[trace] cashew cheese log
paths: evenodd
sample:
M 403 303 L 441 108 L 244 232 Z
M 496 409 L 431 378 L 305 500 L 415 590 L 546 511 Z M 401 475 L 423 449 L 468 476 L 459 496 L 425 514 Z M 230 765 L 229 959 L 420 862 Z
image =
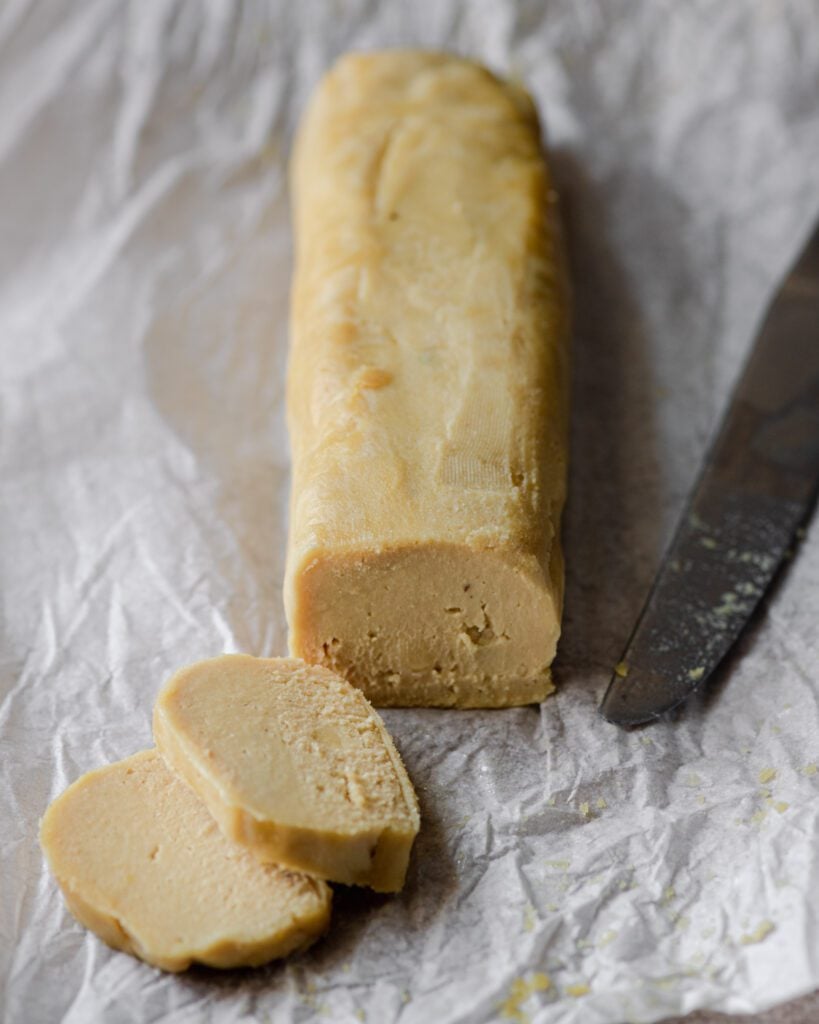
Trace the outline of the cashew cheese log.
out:
M 384 893 L 402 888 L 413 842 L 419 829 L 418 801 L 397 751 L 382 722 L 363 695 L 342 678 L 324 668 L 293 659 L 228 655 L 196 663 L 176 673 L 161 691 L 154 708 L 154 737 L 166 761 L 202 798 L 225 835 L 261 859 L 346 884 L 367 885 Z
M 567 303 L 553 192 L 541 151 L 536 113 L 527 94 L 468 60 L 420 51 L 347 55 L 331 70 L 319 87 L 301 127 L 292 167 L 297 262 L 293 288 L 288 397 L 293 473 L 285 594 L 291 653 L 341 672 L 377 705 L 487 707 L 538 702 L 552 690 L 550 667 L 559 634 L 563 586 L 559 525 L 565 492 L 567 445 Z
M 74 916 L 112 947 L 129 953 L 172 973 L 186 969 L 194 961 L 216 967 L 254 966 L 308 946 L 328 927 L 332 892 L 323 881 L 258 862 L 253 856 L 224 838 L 205 807 L 187 785 L 172 773 L 156 750 L 149 750 L 84 775 L 51 804 L 42 821 L 40 839 L 51 869 Z

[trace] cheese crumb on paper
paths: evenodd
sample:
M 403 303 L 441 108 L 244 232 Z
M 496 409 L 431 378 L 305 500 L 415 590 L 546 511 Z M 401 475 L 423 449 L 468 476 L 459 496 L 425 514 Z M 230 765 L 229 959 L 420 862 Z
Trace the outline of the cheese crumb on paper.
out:
M 517 978 L 511 984 L 508 997 L 500 1006 L 501 1014 L 505 1019 L 515 1021 L 521 1024 L 528 1024 L 529 1017 L 522 1008 L 524 1003 L 537 992 L 546 991 L 551 987 L 551 981 L 548 975 L 539 972 L 533 974 L 528 981 L 523 978 Z
M 772 921 L 766 919 L 762 921 L 753 932 L 743 934 L 740 938 L 740 944 L 745 945 L 756 944 L 761 942 L 776 928 Z

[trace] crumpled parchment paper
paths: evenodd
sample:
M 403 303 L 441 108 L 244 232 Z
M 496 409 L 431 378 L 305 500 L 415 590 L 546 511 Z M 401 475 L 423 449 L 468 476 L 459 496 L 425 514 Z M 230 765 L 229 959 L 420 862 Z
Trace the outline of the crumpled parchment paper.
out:
M 599 719 L 595 707 L 633 622 L 764 308 L 819 212 L 819 22 L 813 0 L 673 4 L 603 0 L 247 3 L 158 0 L 7 0 L 0 9 L 0 756 L 0 1014 L 6 1023 L 323 1021 L 419 1024 L 514 1020 L 534 1024 L 648 1021 L 700 1007 L 754 1011 L 819 986 L 819 522 L 814 521 L 792 564 L 718 686 L 671 722 L 628 734 Z M 151 701 L 168 674 L 187 662 L 226 651 L 279 654 L 286 644 L 281 598 L 288 470 L 282 394 L 291 249 L 285 164 L 296 121 L 318 76 L 341 50 L 399 44 L 455 48 L 528 82 L 541 108 L 564 201 L 575 294 L 572 481 L 565 531 L 569 588 L 556 695 L 542 707 L 496 712 L 390 711 L 384 714 L 420 793 L 424 822 L 407 888 L 397 899 L 341 891 L 329 936 L 301 958 L 253 972 L 164 975 L 105 946 L 74 923 L 42 861 L 36 828 L 47 803 L 83 772 L 149 745 Z

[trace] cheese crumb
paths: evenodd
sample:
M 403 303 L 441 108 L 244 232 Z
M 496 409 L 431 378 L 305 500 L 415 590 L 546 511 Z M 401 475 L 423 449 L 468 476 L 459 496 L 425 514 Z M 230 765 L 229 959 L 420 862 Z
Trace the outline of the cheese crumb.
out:
M 756 929 L 752 932 L 743 934 L 740 939 L 740 943 L 744 945 L 755 944 L 763 941 L 775 928 L 774 923 L 767 919 L 762 921 Z
M 602 810 L 607 808 L 607 801 L 601 797 L 597 799 L 596 804 L 597 808 Z
M 590 990 L 589 986 L 584 983 L 577 983 L 579 984 L 568 985 L 565 991 L 567 995 L 574 998 L 579 998 L 588 994 L 589 994 Z
M 590 804 L 587 802 L 581 802 L 579 806 L 580 811 L 583 816 L 587 818 L 590 816 Z
M 629 667 L 626 661 L 621 661 L 615 665 L 614 672 L 618 677 L 623 678 L 627 677 L 629 671 Z
M 818 769 L 816 763 L 808 763 L 802 770 L 804 775 L 808 776 L 812 776 L 816 774 Z
M 499 1007 L 503 1017 L 521 1024 L 527 1024 L 529 1018 L 522 1008 L 522 1004 L 536 992 L 548 990 L 551 986 L 551 981 L 547 974 L 540 973 L 534 973 L 528 981 L 523 978 L 517 978 L 511 984 L 508 997 Z
M 768 767 L 760 771 L 758 777 L 760 784 L 766 784 L 772 781 L 776 778 L 777 774 L 776 769 Z

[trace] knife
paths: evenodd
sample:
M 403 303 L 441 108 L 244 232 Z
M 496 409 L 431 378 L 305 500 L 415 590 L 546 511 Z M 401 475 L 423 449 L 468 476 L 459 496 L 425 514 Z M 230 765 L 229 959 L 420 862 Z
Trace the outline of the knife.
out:
M 711 675 L 739 636 L 796 540 L 819 492 L 819 225 L 766 312 L 761 329 L 642 612 L 601 703 L 601 713 L 611 723 L 627 726 L 649 722 L 678 706 Z

